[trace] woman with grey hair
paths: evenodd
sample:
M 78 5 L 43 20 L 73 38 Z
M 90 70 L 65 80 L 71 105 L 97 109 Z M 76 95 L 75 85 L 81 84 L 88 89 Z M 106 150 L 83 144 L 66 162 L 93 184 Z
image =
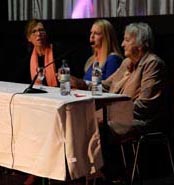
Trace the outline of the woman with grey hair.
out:
M 162 130 L 167 127 L 163 120 L 164 106 L 164 97 L 166 69 L 165 64 L 157 55 L 152 52 L 152 46 L 153 40 L 152 35 L 152 31 L 148 24 L 139 22 L 141 23 L 132 23 L 126 26 L 124 34 L 124 38 L 122 44 L 124 51 L 125 58 L 120 66 L 115 73 L 114 73 L 108 78 L 102 82 L 105 89 L 112 93 L 124 94 L 132 98 L 133 104 L 133 120 L 130 124 L 126 123 L 119 123 L 112 120 L 107 123 L 109 124 L 101 124 L 100 128 L 101 140 L 103 151 L 103 155 L 104 163 L 103 172 L 107 180 L 112 179 L 118 178 L 119 174 L 123 179 L 124 171 L 121 164 L 116 152 L 113 153 L 113 148 L 116 151 L 117 145 L 112 143 L 120 142 L 120 140 L 130 136 L 138 136 L 144 133 L 151 131 L 158 131 Z M 112 108 L 112 112 L 110 114 L 114 115 L 116 110 Z
M 163 105 L 165 85 L 166 79 L 166 69 L 164 61 L 152 52 L 152 46 L 153 42 L 152 31 L 149 25 L 146 23 L 139 22 L 141 23 L 132 23 L 126 26 L 124 35 L 124 39 L 122 45 L 124 52 L 125 57 L 126 57 L 117 71 L 107 79 L 103 83 L 104 87 L 110 92 L 115 93 L 125 94 L 131 97 L 134 104 L 134 120 L 132 125 L 128 129 L 123 126 L 127 131 L 133 128 L 137 128 L 144 131 L 155 130 L 159 130 L 163 129 L 164 124 L 160 124 L 162 113 L 165 111 L 162 111 Z M 116 128 L 115 124 L 113 128 Z

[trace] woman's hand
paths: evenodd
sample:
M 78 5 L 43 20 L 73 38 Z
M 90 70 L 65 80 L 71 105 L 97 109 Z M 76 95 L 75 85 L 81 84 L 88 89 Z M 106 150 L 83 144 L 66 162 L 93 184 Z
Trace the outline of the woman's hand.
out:
M 79 79 L 76 77 L 71 75 L 70 78 L 70 83 L 72 88 L 78 89 L 78 83 Z
M 80 79 L 76 77 L 71 75 L 70 80 L 71 88 L 78 89 L 86 90 L 88 87 L 84 81 L 82 80 L 84 79 Z

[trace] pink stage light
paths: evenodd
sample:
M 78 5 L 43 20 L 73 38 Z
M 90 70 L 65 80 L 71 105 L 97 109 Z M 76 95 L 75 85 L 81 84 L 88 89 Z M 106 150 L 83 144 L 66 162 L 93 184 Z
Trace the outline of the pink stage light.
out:
M 93 3 L 92 1 L 94 0 L 78 0 L 76 4 L 72 14 L 72 18 L 90 18 L 94 16 L 94 8 Z

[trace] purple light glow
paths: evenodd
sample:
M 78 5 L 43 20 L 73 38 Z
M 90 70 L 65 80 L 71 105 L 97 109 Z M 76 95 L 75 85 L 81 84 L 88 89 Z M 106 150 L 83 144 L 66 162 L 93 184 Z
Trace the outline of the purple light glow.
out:
M 94 16 L 94 8 L 92 0 L 78 0 L 76 4 L 72 14 L 72 18 L 89 18 Z

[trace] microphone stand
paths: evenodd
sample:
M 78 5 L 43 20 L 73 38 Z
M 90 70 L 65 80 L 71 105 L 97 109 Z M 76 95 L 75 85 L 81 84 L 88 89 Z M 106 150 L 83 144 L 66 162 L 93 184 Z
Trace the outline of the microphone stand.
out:
M 25 93 L 47 93 L 47 91 L 40 89 L 33 88 L 33 86 L 40 72 L 40 70 L 39 70 L 34 77 L 31 84 L 22 92 Z
M 40 89 L 33 88 L 35 82 L 38 76 L 41 71 L 42 70 L 39 70 L 34 77 L 31 83 L 23 92 L 24 93 L 47 93 L 47 91 Z M 62 59 L 68 55 L 72 53 L 78 49 L 76 48 L 74 48 L 66 52 L 56 59 L 49 63 L 43 67 L 44 69 L 48 67 L 50 65 L 56 62 L 57 61 L 61 60 Z
M 47 91 L 45 90 L 34 88 L 33 89 L 34 84 L 37 79 L 38 76 L 41 71 L 42 70 L 46 68 L 52 64 L 55 63 L 56 60 L 53 60 L 53 61 L 44 66 L 43 68 L 38 70 L 31 83 L 23 92 L 24 93 L 47 93 Z

